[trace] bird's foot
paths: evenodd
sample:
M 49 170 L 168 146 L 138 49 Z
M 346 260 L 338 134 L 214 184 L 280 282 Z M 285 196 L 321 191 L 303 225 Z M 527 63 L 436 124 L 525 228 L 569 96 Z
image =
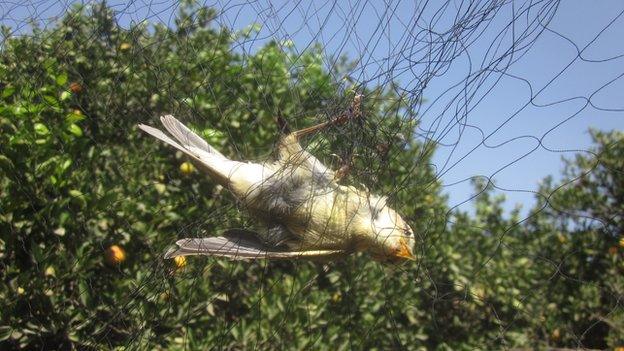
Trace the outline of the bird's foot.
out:
M 338 116 L 332 118 L 328 121 L 309 127 L 293 132 L 294 136 L 298 140 L 305 136 L 313 134 L 334 125 L 340 125 L 348 122 L 362 117 L 362 111 L 361 107 L 362 95 L 358 93 L 355 97 L 348 110 Z
M 349 175 L 352 168 L 353 160 L 353 159 L 356 154 L 352 153 L 345 159 L 335 154 L 331 154 L 339 160 L 341 166 L 340 166 L 338 170 L 334 172 L 334 181 L 339 182 Z

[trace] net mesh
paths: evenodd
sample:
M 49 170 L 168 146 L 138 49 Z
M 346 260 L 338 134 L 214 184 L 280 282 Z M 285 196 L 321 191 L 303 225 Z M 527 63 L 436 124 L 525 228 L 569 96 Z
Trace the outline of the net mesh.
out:
M 6 2 L 0 14 L 2 26 L 0 166 L 3 170 L 0 212 L 3 308 L 0 342 L 5 348 L 244 349 L 312 349 L 615 348 L 624 345 L 622 201 L 622 78 L 624 7 L 617 1 L 582 3 L 552 1 L 470 1 L 175 2 L 171 1 L 97 2 Z M 255 228 L 258 224 L 241 201 L 201 172 L 188 157 L 144 135 L 135 127 L 139 122 L 159 127 L 160 115 L 173 114 L 229 158 L 259 162 L 274 159 L 281 132 L 276 119 L 282 119 L 294 130 L 325 122 L 345 112 L 358 94 L 363 95 L 363 118 L 331 127 L 303 141 L 304 148 L 334 170 L 350 165 L 343 183 L 384 196 L 416 232 L 415 262 L 386 266 L 361 253 L 333 262 L 310 262 L 306 260 L 236 262 L 209 257 L 163 260 L 163 254 L 178 238 L 214 236 L 229 228 Z

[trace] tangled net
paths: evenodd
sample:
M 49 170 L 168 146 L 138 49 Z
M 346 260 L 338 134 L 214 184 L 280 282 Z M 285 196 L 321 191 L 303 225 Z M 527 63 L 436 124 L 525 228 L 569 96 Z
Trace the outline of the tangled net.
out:
M 615 0 L 584 4 L 555 1 L 471 1 L 310 2 L 190 1 L 79 3 L 37 2 L 5 3 L 1 12 L 2 32 L 0 143 L 1 186 L 0 202 L 7 212 L 0 214 L 2 277 L 6 286 L 0 290 L 5 311 L 0 320 L 0 344 L 3 348 L 254 349 L 434 349 L 615 348 L 624 345 L 622 189 L 622 99 L 624 6 Z M 383 196 L 404 215 L 416 233 L 418 261 L 400 266 L 382 265 L 361 254 L 336 262 L 235 262 L 211 258 L 163 260 L 162 255 L 177 238 L 217 235 L 228 228 L 252 228 L 255 224 L 233 196 L 194 168 L 188 159 L 139 134 L 136 123 L 156 124 L 159 116 L 170 113 L 193 128 L 222 153 L 238 160 L 269 161 L 280 135 L 279 119 L 298 129 L 326 121 L 342 113 L 359 93 L 363 95 L 363 119 L 332 127 L 307 141 L 306 149 L 336 171 L 347 159 L 351 165 L 345 182 Z

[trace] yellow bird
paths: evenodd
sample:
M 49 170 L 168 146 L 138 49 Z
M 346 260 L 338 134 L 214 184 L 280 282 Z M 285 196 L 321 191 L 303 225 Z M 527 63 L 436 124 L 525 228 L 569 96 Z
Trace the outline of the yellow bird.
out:
M 338 184 L 345 173 L 344 169 L 334 172 L 301 147 L 299 141 L 302 137 L 340 123 L 359 117 L 361 96 L 357 96 L 348 112 L 327 122 L 284 135 L 279 143 L 278 158 L 275 162 L 260 163 L 235 161 L 223 155 L 171 115 L 161 117 L 161 122 L 175 140 L 156 128 L 140 124 L 139 128 L 189 156 L 200 169 L 204 171 L 215 181 L 230 190 L 241 202 L 250 214 L 266 225 L 266 230 L 259 233 L 246 230 L 232 229 L 217 237 L 180 239 L 176 243 L 178 248 L 166 253 L 165 258 L 193 255 L 203 255 L 223 257 L 234 259 L 336 259 L 358 251 L 369 253 L 375 260 L 394 262 L 414 258 L 412 251 L 414 240 L 413 231 L 397 212 L 387 205 L 385 197 L 371 194 L 366 190 Z

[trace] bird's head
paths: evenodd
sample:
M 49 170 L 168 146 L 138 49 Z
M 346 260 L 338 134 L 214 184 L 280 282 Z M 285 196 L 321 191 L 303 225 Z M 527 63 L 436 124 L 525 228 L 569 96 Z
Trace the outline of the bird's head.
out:
M 372 237 L 368 249 L 375 260 L 382 261 L 396 262 L 415 259 L 412 250 L 415 243 L 414 234 L 412 230 L 409 226 L 398 213 L 387 205 L 384 197 L 371 196 L 369 199 L 370 207 L 370 229 Z

